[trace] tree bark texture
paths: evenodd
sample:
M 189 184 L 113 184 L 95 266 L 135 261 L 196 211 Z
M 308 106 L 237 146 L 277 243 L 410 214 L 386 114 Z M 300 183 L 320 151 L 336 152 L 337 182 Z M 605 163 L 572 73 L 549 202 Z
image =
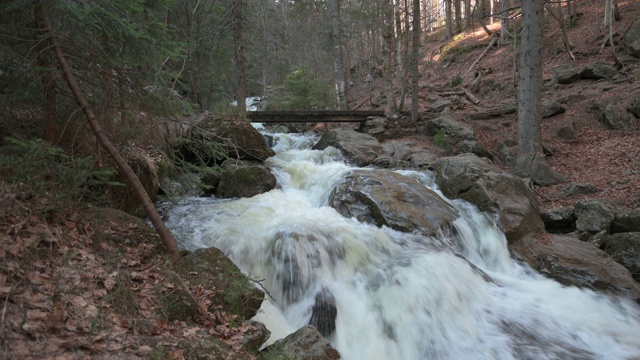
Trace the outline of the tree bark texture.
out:
M 452 0 L 445 0 L 445 39 L 448 40 L 452 38 L 453 37 L 452 10 Z
M 394 10 L 392 0 L 386 0 L 384 10 L 383 8 L 384 30 L 383 36 L 384 38 L 383 50 L 384 66 L 384 83 L 387 102 L 387 113 L 393 113 L 397 112 L 397 105 L 394 93 L 393 78 L 394 44 Z
M 160 237 L 167 252 L 172 262 L 176 262 L 179 258 L 179 249 L 176 241 L 171 232 L 166 226 L 162 220 L 154 204 L 149 197 L 139 179 L 123 157 L 119 153 L 115 147 L 107 137 L 101 127 L 90 105 L 84 95 L 70 65 L 68 63 L 46 14 L 44 0 L 39 5 L 39 10 L 42 14 L 44 27 L 49 33 L 49 39 L 51 47 L 62 70 L 66 81 L 76 100 L 81 107 L 94 133 L 100 144 L 106 151 L 115 163 L 128 182 L 141 202 L 149 218 Z
M 49 58 L 49 54 L 46 41 L 38 41 L 37 64 L 41 69 L 41 79 L 44 89 L 45 110 L 46 120 L 44 134 L 44 139 L 52 145 L 56 145 L 58 139 L 57 112 L 57 84 L 52 73 Z M 40 6 L 34 8 L 34 15 L 37 29 L 39 30 L 45 27 L 44 20 L 44 15 Z
M 237 88 L 236 90 L 237 106 L 241 114 L 246 113 L 246 107 L 245 103 L 246 93 L 245 65 L 244 46 L 243 34 L 244 30 L 244 15 L 243 10 L 244 4 L 244 0 L 234 0 L 234 15 L 235 25 L 234 30 L 235 56 L 235 65 L 237 77 Z
M 541 105 L 542 89 L 542 68 L 543 12 L 544 2 L 539 0 L 522 0 L 522 37 L 520 55 L 518 96 L 518 147 L 515 171 L 522 174 L 526 177 L 530 177 L 533 166 L 538 157 L 542 158 L 541 127 L 542 109 Z
M 418 85 L 420 76 L 419 75 L 419 55 L 421 30 L 420 23 L 420 0 L 413 0 L 413 32 L 412 55 L 412 108 L 411 119 L 412 123 L 416 123 L 418 118 L 418 105 L 419 96 Z
M 333 57 L 333 61 L 334 75 L 338 109 L 341 110 L 347 110 L 347 105 L 345 91 L 345 84 L 344 73 L 343 58 L 341 42 L 341 29 L 340 4 L 340 0 L 330 0 L 330 6 L 332 22 L 332 35 Z

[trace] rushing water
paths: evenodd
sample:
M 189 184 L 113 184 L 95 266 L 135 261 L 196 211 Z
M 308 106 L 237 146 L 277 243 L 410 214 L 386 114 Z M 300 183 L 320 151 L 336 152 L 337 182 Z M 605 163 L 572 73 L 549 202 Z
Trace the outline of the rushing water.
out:
M 267 160 L 278 180 L 279 188 L 251 198 L 232 200 L 184 198 L 177 201 L 170 212 L 168 224 L 177 235 L 182 247 L 190 250 L 214 246 L 220 248 L 244 271 L 261 282 L 273 298 L 266 301 L 256 319 L 265 323 L 272 332 L 271 342 L 309 323 L 317 293 L 328 292 L 333 296 L 337 310 L 334 332 L 329 338 L 333 346 L 347 359 L 640 359 L 640 308 L 634 303 L 571 287 L 566 287 L 545 278 L 510 258 L 504 235 L 489 218 L 468 203 L 456 200 L 451 202 L 462 215 L 454 224 L 457 229 L 455 239 L 431 238 L 376 227 L 343 217 L 327 204 L 335 183 L 353 168 L 345 164 L 338 150 L 331 148 L 321 151 L 309 150 L 316 139 L 311 136 L 274 134 L 276 156 Z M 402 171 L 427 187 L 437 191 L 429 175 L 421 172 Z

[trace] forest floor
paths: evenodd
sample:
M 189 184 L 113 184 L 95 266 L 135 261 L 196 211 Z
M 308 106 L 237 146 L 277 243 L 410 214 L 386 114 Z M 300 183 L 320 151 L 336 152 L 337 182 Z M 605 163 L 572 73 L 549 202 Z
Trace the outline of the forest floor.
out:
M 580 80 L 568 85 L 555 84 L 552 75 L 552 68 L 561 64 L 570 64 L 578 68 L 599 60 L 614 64 L 611 47 L 602 45 L 609 32 L 602 24 L 602 9 L 584 4 L 580 8 L 576 26 L 567 29 L 575 61 L 565 49 L 559 24 L 555 19 L 548 20 L 545 27 L 543 79 L 544 77 L 543 99 L 564 103 L 565 112 L 542 121 L 543 144 L 555 152 L 546 158 L 547 162 L 567 179 L 567 183 L 548 187 L 535 187 L 542 208 L 571 206 L 585 197 L 607 199 L 620 208 L 640 208 L 640 130 L 628 131 L 609 129 L 599 121 L 600 114 L 609 103 L 628 105 L 634 94 L 640 94 L 640 59 L 629 57 L 619 45 L 614 49 L 626 67 L 611 81 Z M 424 44 L 424 56 L 421 63 L 420 98 L 419 110 L 425 111 L 433 101 L 442 98 L 438 93 L 453 90 L 449 84 L 459 75 L 467 89 L 479 73 L 482 77 L 474 92 L 481 102 L 476 105 L 467 99 L 451 110 L 463 119 L 468 114 L 487 110 L 517 100 L 517 77 L 515 70 L 518 54 L 511 43 L 493 47 L 472 70 L 468 71 L 471 65 L 486 48 L 490 38 L 479 25 L 475 30 L 456 35 L 453 41 L 444 41 L 442 29 L 428 36 Z M 508 140 L 517 141 L 517 116 L 513 114 L 485 120 L 463 120 L 474 128 L 478 140 L 494 154 L 498 154 L 498 145 Z M 614 23 L 614 37 L 617 42 L 640 14 L 640 3 L 636 1 L 620 1 L 621 20 Z M 594 185 L 599 191 L 595 194 L 561 197 L 561 189 L 570 182 Z M 359 104 L 369 97 L 368 84 L 355 84 L 351 105 Z M 575 139 L 562 139 L 556 135 L 558 130 L 571 125 L 575 131 Z M 379 99 L 383 88 L 382 77 L 377 77 L 373 87 L 372 98 Z M 414 131 L 411 137 L 417 137 L 428 143 L 431 139 Z M 488 26 L 491 31 L 500 32 L 500 23 L 496 22 Z M 411 94 L 408 93 L 405 108 L 410 109 Z M 496 158 L 495 165 L 508 168 Z M 383 103 L 380 99 L 373 103 Z
M 0 338 L 0 359 L 175 359 L 194 358 L 186 349 L 204 339 L 216 338 L 227 345 L 226 354 L 206 356 L 208 349 L 200 349 L 199 358 L 255 359 L 238 347 L 242 337 L 249 329 L 232 325 L 233 319 L 223 313 L 213 314 L 206 320 L 168 323 L 162 316 L 162 294 L 172 286 L 162 281 L 166 262 L 155 236 L 130 218 L 97 213 L 89 208 L 65 208 L 36 196 L 25 189 L 0 182 Z M 547 156 L 547 161 L 569 181 L 594 184 L 599 193 L 581 196 L 609 199 L 618 207 L 640 208 L 640 130 L 620 131 L 608 129 L 598 121 L 598 112 L 611 102 L 623 103 L 639 92 L 640 61 L 628 57 L 617 47 L 618 54 L 629 67 L 613 81 L 582 80 L 569 85 L 553 84 L 551 73 L 553 67 L 566 62 L 580 67 L 599 59 L 613 64 L 610 47 L 600 50 L 606 31 L 594 7 L 583 6 L 576 27 L 568 30 L 576 61 L 564 49 L 557 21 L 549 21 L 546 28 L 544 78 L 544 97 L 551 100 L 578 99 L 567 104 L 565 113 L 543 120 L 542 129 L 545 143 L 556 150 L 553 156 Z M 456 36 L 453 42 L 444 42 L 440 32 L 431 35 L 425 42 L 419 107 L 424 111 L 438 96 L 435 90 L 444 91 L 455 77 L 464 73 L 480 55 L 488 42 L 488 36 L 481 29 Z M 490 49 L 475 69 L 461 76 L 463 86 L 471 83 L 478 72 L 482 74 L 482 85 L 475 94 L 481 101 L 477 106 L 467 101 L 452 110 L 462 116 L 515 100 L 516 84 L 514 74 L 515 54 L 512 44 Z M 514 114 L 488 120 L 465 121 L 473 127 L 480 142 L 496 154 L 499 142 L 516 139 L 517 121 Z M 573 206 L 580 196 L 565 198 L 558 195 L 563 185 L 536 188 L 542 207 Z M 616 33 L 623 34 L 640 14 L 640 2 L 620 0 L 622 20 L 615 23 Z M 353 104 L 359 104 L 370 96 L 368 84 L 356 83 L 351 93 Z M 565 140 L 556 136 L 557 128 L 574 125 L 577 139 Z M 432 139 L 407 127 L 405 132 L 433 147 Z M 382 87 L 381 78 L 376 78 L 372 97 L 378 100 Z M 98 230 L 109 240 L 91 240 Z M 206 304 L 208 294 L 195 294 Z M 491 24 L 490 29 L 498 32 L 499 24 Z

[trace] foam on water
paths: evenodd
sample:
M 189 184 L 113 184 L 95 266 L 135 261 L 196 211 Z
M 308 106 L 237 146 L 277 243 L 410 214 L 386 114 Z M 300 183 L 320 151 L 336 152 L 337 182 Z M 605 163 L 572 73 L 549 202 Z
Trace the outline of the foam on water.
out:
M 309 149 L 314 141 L 302 136 L 278 135 L 276 141 L 277 155 L 267 161 L 278 180 L 279 188 L 248 199 L 228 200 L 186 198 L 179 201 L 170 212 L 168 224 L 177 235 L 183 248 L 191 250 L 211 246 L 219 247 L 244 271 L 261 280 L 275 300 L 266 301 L 257 319 L 264 322 L 274 335 L 270 342 L 308 324 L 315 295 L 324 288 L 333 295 L 337 309 L 336 328 L 330 340 L 345 359 L 633 359 L 640 357 L 640 310 L 637 304 L 572 287 L 565 287 L 510 259 L 504 235 L 490 218 L 468 203 L 458 200 L 450 201 L 462 215 L 454 224 L 458 233 L 455 238 L 428 238 L 415 234 L 406 234 L 345 218 L 327 205 L 332 188 L 352 167 L 345 164 L 339 151 L 333 148 L 318 151 Z M 438 192 L 429 173 L 404 171 L 402 173 Z

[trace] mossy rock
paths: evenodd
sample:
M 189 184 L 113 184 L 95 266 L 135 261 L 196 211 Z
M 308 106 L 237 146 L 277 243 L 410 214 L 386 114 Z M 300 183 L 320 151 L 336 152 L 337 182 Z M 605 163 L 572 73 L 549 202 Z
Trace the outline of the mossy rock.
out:
M 199 305 L 179 275 L 171 270 L 163 269 L 162 271 L 163 279 L 156 284 L 158 294 L 163 294 L 159 296 L 162 306 L 162 312 L 166 317 L 168 322 L 179 321 L 187 321 L 199 312 Z
M 181 258 L 175 265 L 175 271 L 189 282 L 191 286 L 200 286 L 205 289 L 214 291 L 213 300 L 210 310 L 217 306 L 221 306 L 222 310 L 230 314 L 238 315 L 241 320 L 247 320 L 255 316 L 264 298 L 264 292 L 259 290 L 251 280 L 239 270 L 237 266 L 217 248 L 206 248 L 197 250 Z

